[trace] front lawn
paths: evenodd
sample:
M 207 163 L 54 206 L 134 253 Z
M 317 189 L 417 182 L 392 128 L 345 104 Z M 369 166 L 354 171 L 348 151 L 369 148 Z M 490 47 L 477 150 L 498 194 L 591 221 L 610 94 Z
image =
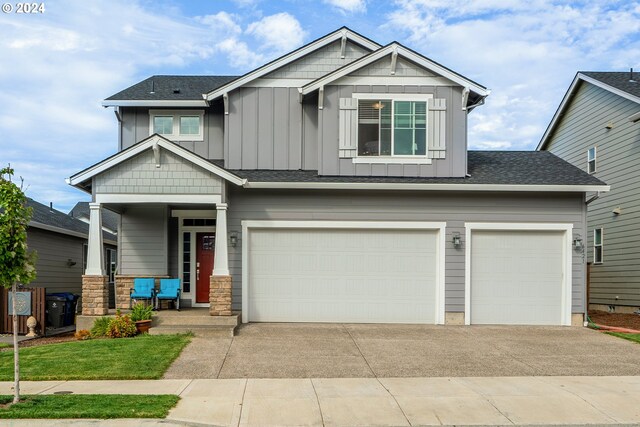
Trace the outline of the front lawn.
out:
M 6 395 L 0 395 L 0 415 L 0 419 L 30 419 L 89 418 L 100 419 L 123 418 L 165 418 L 178 401 L 180 397 L 173 395 L 72 395 L 31 395 L 23 396 L 23 402 L 7 407 L 3 405 L 12 401 L 13 397 Z
M 615 336 L 632 341 L 637 342 L 635 343 L 640 343 L 640 334 L 633 334 L 614 332 L 607 332 L 607 334 Z
M 25 380 L 39 381 L 48 380 L 159 379 L 191 339 L 189 335 L 143 335 L 133 338 L 105 339 L 67 342 L 20 349 L 20 379 Z M 0 352 L 0 381 L 13 380 L 13 351 Z

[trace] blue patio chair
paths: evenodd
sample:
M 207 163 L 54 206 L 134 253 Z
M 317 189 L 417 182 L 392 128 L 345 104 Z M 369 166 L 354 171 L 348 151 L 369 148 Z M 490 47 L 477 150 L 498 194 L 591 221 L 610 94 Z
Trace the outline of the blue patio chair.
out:
M 133 300 L 148 300 L 150 304 L 153 304 L 155 293 L 155 278 L 134 278 L 134 287 L 130 289 L 130 307 L 131 309 Z
M 180 310 L 180 295 L 181 281 L 178 277 L 173 279 L 160 279 L 160 289 L 156 296 L 156 310 L 160 309 L 159 308 L 159 300 L 169 300 L 175 302 L 175 306 L 178 311 Z

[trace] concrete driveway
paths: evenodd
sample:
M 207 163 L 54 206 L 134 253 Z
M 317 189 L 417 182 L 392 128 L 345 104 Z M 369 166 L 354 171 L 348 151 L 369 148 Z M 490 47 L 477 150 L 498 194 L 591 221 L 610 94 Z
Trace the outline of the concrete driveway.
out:
M 595 331 L 579 327 L 455 326 L 323 324 L 290 324 L 256 323 L 243 325 L 233 339 L 196 337 L 166 374 L 165 378 L 325 378 L 376 377 L 478 377 L 511 376 L 614 376 L 640 375 L 640 345 Z

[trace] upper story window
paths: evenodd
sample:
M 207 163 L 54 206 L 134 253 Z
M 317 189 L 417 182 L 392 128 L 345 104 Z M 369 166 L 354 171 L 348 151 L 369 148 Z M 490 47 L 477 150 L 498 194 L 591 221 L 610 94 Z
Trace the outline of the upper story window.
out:
M 173 141 L 201 141 L 204 139 L 203 134 L 203 127 L 204 111 L 200 110 L 150 110 L 150 134 L 157 133 Z
M 594 264 L 599 264 L 603 263 L 603 228 L 595 228 L 594 231 Z
M 427 156 L 427 100 L 403 99 L 358 99 L 358 156 Z
M 588 173 L 592 174 L 596 172 L 596 147 L 594 146 L 588 150 L 587 157 L 587 165 Z

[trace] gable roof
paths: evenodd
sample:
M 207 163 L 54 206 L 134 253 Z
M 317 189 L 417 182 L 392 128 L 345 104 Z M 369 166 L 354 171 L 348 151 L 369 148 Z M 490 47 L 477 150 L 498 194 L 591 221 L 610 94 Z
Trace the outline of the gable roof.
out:
M 102 225 L 108 229 L 116 231 L 118 227 L 119 218 L 118 214 L 106 208 L 102 208 Z M 89 202 L 78 202 L 71 210 L 68 215 L 74 218 L 83 218 L 90 219 L 90 213 Z
M 28 197 L 27 202 L 27 206 L 31 207 L 33 214 L 28 226 L 43 229 L 49 231 L 70 235 L 82 238 L 87 238 L 90 225 L 69 215 L 38 202 Z M 116 243 L 117 237 L 109 232 L 103 231 L 103 238 L 113 244 Z
M 320 176 L 316 170 L 230 170 L 235 174 L 246 179 L 245 188 L 338 189 L 362 189 L 472 191 L 534 191 L 567 192 L 608 191 L 609 187 L 602 181 L 551 153 L 546 151 L 468 151 L 468 170 L 469 176 L 456 178 L 424 177 L 381 177 L 359 176 Z
M 485 87 L 418 53 L 413 50 L 406 47 L 397 42 L 393 42 L 371 53 L 313 81 L 302 87 L 302 93 L 303 95 L 313 92 L 321 87 L 364 67 L 386 56 L 397 52 L 397 54 L 454 82 L 469 89 L 481 97 L 487 97 L 491 92 Z
M 237 78 L 237 76 L 188 76 L 166 75 L 154 75 L 119 92 L 109 97 L 101 104 L 106 107 L 115 106 L 167 106 L 202 107 L 207 106 L 207 102 L 203 99 L 203 94 L 222 86 Z
M 570 85 L 538 145 L 536 150 L 543 150 L 546 146 L 552 133 L 576 92 L 580 84 L 584 82 L 594 85 L 626 99 L 640 104 L 640 76 L 636 73 L 634 77 L 634 82 L 630 81 L 630 72 L 578 72 Z
M 239 77 L 222 86 L 210 91 L 204 95 L 205 100 L 210 101 L 219 97 L 226 93 L 265 75 L 314 51 L 319 49 L 344 37 L 370 50 L 375 50 L 380 48 L 379 44 L 353 31 L 347 27 L 343 27 L 335 31 L 311 42 L 262 66 Z
M 161 147 L 208 171 L 228 181 L 237 185 L 243 185 L 245 181 L 241 178 L 218 166 L 206 159 L 180 146 L 157 134 L 154 134 L 130 147 L 107 158 L 75 174 L 67 179 L 67 183 L 87 192 L 90 192 L 88 182 L 93 177 L 139 154 L 156 146 Z

